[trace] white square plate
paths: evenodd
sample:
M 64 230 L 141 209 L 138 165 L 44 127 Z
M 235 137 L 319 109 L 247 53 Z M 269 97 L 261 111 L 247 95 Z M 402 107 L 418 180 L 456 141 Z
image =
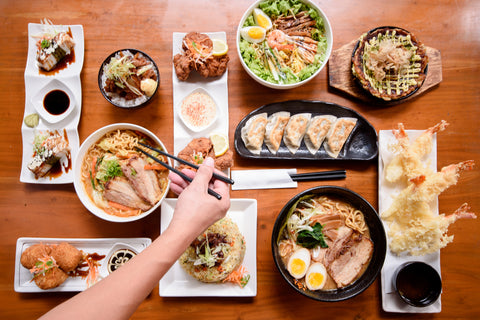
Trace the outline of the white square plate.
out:
M 160 281 L 159 288 L 159 295 L 165 297 L 209 296 L 224 297 L 249 297 L 256 296 L 257 292 L 256 249 L 257 204 L 256 199 L 232 199 L 230 209 L 227 214 L 238 226 L 246 241 L 246 250 L 243 264 L 246 268 L 250 277 L 248 284 L 244 288 L 232 283 L 204 283 L 197 280 L 192 277 L 185 272 L 177 261 L 169 270 Z M 162 202 L 161 209 L 161 233 L 167 228 L 173 216 L 174 210 L 176 205 L 177 199 L 166 199 Z
M 22 254 L 24 250 L 32 245 L 40 243 L 47 244 L 58 244 L 62 242 L 66 242 L 87 253 L 95 253 L 106 256 L 117 243 L 123 243 L 129 245 L 139 253 L 152 243 L 150 238 L 102 238 L 82 239 L 78 238 L 74 239 L 68 238 L 30 238 L 24 237 L 17 240 L 15 264 L 14 291 L 19 292 L 28 292 L 32 293 L 47 292 L 75 292 L 84 291 L 87 287 L 85 280 L 80 277 L 69 277 L 59 286 L 55 288 L 47 290 L 43 290 L 37 287 L 28 269 L 21 265 L 20 260 Z M 99 272 L 102 278 L 108 276 L 108 271 L 102 267 L 109 257 L 105 256 L 105 259 L 99 261 L 101 265 Z

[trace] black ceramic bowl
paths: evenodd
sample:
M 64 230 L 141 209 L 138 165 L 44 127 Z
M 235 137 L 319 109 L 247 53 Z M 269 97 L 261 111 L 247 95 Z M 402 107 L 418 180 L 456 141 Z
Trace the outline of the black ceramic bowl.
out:
M 143 106 L 147 104 L 155 95 L 158 89 L 160 82 L 160 75 L 157 66 L 152 58 L 145 53 L 139 50 L 135 49 L 122 49 L 114 52 L 107 57 L 103 62 L 100 67 L 98 75 L 98 82 L 99 88 L 102 94 L 106 100 L 115 106 L 123 108 L 134 108 Z M 137 53 L 144 57 L 152 63 L 153 69 L 156 74 L 157 78 L 157 84 L 153 94 L 149 96 L 145 94 L 138 98 L 131 100 L 127 100 L 118 94 L 114 94 L 106 92 L 104 88 L 105 84 L 106 77 L 104 76 L 105 66 L 109 64 L 112 58 L 118 56 L 121 52 L 126 53 L 130 52 L 133 56 Z
M 282 209 L 275 222 L 272 234 L 271 246 L 274 260 L 278 270 L 287 283 L 295 290 L 299 293 L 312 299 L 320 301 L 332 302 L 345 300 L 353 297 L 359 294 L 368 288 L 374 281 L 377 277 L 383 265 L 386 252 L 386 237 L 383 225 L 375 209 L 362 197 L 356 193 L 345 188 L 333 186 L 319 186 L 302 192 L 293 197 Z M 294 279 L 287 270 L 279 254 L 277 242 L 280 230 L 286 219 L 289 210 L 292 205 L 296 203 L 298 199 L 309 194 L 331 196 L 344 201 L 350 204 L 363 212 L 365 219 L 370 231 L 371 240 L 374 242 L 374 248 L 372 258 L 366 270 L 359 278 L 349 285 L 335 290 L 325 290 L 311 291 L 307 289 L 303 290 L 299 289 L 294 283 Z
M 404 302 L 415 307 L 425 307 L 434 303 L 440 295 L 442 290 L 442 282 L 439 273 L 431 266 L 423 262 L 415 261 L 410 261 L 399 266 L 395 272 L 393 279 L 394 288 Z

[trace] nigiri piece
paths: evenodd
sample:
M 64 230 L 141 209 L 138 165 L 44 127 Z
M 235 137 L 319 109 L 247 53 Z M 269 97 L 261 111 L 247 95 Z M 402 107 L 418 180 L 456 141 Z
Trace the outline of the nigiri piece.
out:
M 345 143 L 349 137 L 356 125 L 357 119 L 355 118 L 344 117 L 342 118 L 338 118 L 337 120 L 330 129 L 327 135 L 324 143 L 324 147 L 328 155 L 334 158 L 337 158 Z
M 300 146 L 308 125 L 311 118 L 311 113 L 301 113 L 291 116 L 285 128 L 284 133 L 283 140 L 289 151 L 293 154 L 295 154 Z
M 36 135 L 34 141 L 34 158 L 28 163 L 27 167 L 35 174 L 35 178 L 44 177 L 60 159 L 68 155 L 70 151 L 70 148 L 68 143 L 63 136 L 59 135 L 57 132 L 53 133 L 47 131 L 47 133 Z
M 333 123 L 336 121 L 337 117 L 330 115 L 320 115 L 312 118 L 308 126 L 304 139 L 307 148 L 311 154 L 315 154 L 320 148 L 323 142 Z
M 249 118 L 244 126 L 241 130 L 241 137 L 246 147 L 251 153 L 256 154 L 260 154 L 264 140 L 265 135 L 265 131 L 267 123 L 267 113 L 262 113 L 253 116 Z
M 52 38 L 44 38 L 40 40 L 39 39 L 37 55 L 36 57 L 38 66 L 44 70 L 49 71 L 53 69 L 66 55 L 70 54 L 75 45 L 75 43 L 71 36 L 64 32 L 60 32 Z
M 269 116 L 267 120 L 268 120 L 265 131 L 265 143 L 272 154 L 276 154 L 281 144 L 285 128 L 290 118 L 290 113 L 285 111 L 280 111 L 282 112 L 277 112 Z

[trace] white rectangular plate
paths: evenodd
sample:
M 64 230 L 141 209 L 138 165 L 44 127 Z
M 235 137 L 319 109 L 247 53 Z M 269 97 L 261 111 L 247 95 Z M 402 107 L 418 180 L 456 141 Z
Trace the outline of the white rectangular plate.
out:
M 36 112 L 32 100 L 36 93 L 49 84 L 54 78 L 66 85 L 73 93 L 75 100 L 75 106 L 73 111 L 64 119 L 57 123 L 53 124 L 46 121 L 40 117 L 39 125 L 35 128 L 27 127 L 23 122 L 21 127 L 23 144 L 22 167 L 20 177 L 20 181 L 25 183 L 46 184 L 64 184 L 73 182 L 73 162 L 77 154 L 79 147 L 79 137 L 77 128 L 80 120 L 82 101 L 82 94 L 80 76 L 81 71 L 83 67 L 84 53 L 84 40 L 83 27 L 79 25 L 54 26 L 59 31 L 67 31 L 69 27 L 72 32 L 72 36 L 75 42 L 75 61 L 57 73 L 50 75 L 40 74 L 36 61 L 36 40 L 34 36 L 42 33 L 43 25 L 30 23 L 28 26 L 28 50 L 27 63 L 25 71 L 25 106 L 24 117 L 28 115 Z M 36 131 L 53 131 L 57 130 L 59 134 L 63 135 L 65 130 L 71 150 L 70 155 L 72 164 L 68 166 L 67 160 L 63 159 L 65 166 L 70 168 L 67 172 L 63 168 L 63 173 L 59 176 L 55 178 L 48 177 L 35 179 L 34 174 L 26 167 L 33 156 L 33 141 Z
M 204 283 L 195 279 L 184 271 L 178 262 L 174 264 L 160 281 L 159 288 L 159 296 L 170 297 L 205 296 L 228 297 L 249 297 L 256 296 L 257 292 L 256 249 L 257 204 L 256 199 L 232 199 L 230 208 L 227 214 L 238 226 L 246 241 L 246 250 L 243 264 L 250 275 L 250 279 L 248 283 L 244 288 L 232 283 Z M 161 233 L 167 228 L 173 216 L 174 210 L 176 205 L 177 199 L 166 199 L 162 202 L 161 213 Z
M 381 273 L 382 299 L 382 304 L 383 310 L 387 312 L 410 313 L 437 313 L 441 311 L 441 298 L 431 305 L 426 307 L 420 308 L 411 306 L 403 302 L 393 288 L 393 274 L 397 267 L 403 263 L 409 261 L 422 261 L 432 266 L 440 273 L 440 251 L 423 256 L 414 256 L 402 255 L 398 256 L 392 253 L 387 245 L 386 258 Z M 401 183 L 394 184 L 388 183 L 384 178 L 384 168 L 395 155 L 389 150 L 389 146 L 396 142 L 391 130 L 380 130 L 379 136 L 379 214 L 387 210 L 393 201 L 393 196 L 398 194 L 404 187 Z M 436 153 L 436 135 L 434 135 L 432 145 L 432 150 L 429 154 L 425 156 L 425 161 L 429 161 L 432 169 L 436 171 L 436 162 L 437 158 Z M 424 130 L 405 130 L 411 142 L 424 132 Z M 436 199 L 432 206 L 434 213 L 438 214 L 438 199 Z M 385 231 L 388 232 L 388 225 L 384 222 Z M 387 242 L 389 242 L 388 235 L 387 236 Z
M 24 250 L 32 245 L 40 243 L 47 244 L 58 244 L 62 242 L 66 242 L 87 253 L 96 253 L 100 255 L 107 255 L 112 247 L 118 243 L 128 244 L 139 252 L 143 251 L 147 246 L 151 244 L 151 239 L 147 238 L 95 238 L 91 239 L 71 238 L 34 238 L 22 237 L 17 240 L 15 264 L 14 291 L 19 292 L 29 292 L 33 293 L 44 292 L 77 292 L 87 289 L 85 280 L 80 277 L 68 277 L 63 284 L 56 288 L 45 290 L 38 288 L 32 280 L 32 276 L 29 271 L 21 265 L 20 260 L 22 254 Z M 98 268 L 101 278 L 107 277 L 108 273 L 106 269 L 102 268 L 109 257 L 105 257 L 104 259 L 99 261 L 102 266 Z
M 192 71 L 189 77 L 186 81 L 182 81 L 177 78 L 172 62 L 173 101 L 174 127 L 174 154 L 177 155 L 193 138 L 208 137 L 212 132 L 222 133 L 228 137 L 229 131 L 228 96 L 228 87 L 227 82 L 228 74 L 228 70 L 222 75 L 218 77 L 206 78 L 199 75 L 196 71 Z M 213 99 L 217 104 L 219 114 L 217 120 L 208 128 L 199 132 L 194 132 L 187 128 L 181 119 L 177 111 L 181 103 L 185 97 L 198 88 L 201 88 L 208 92 Z M 182 41 L 186 33 L 173 33 L 173 56 L 179 53 L 183 53 L 182 46 Z M 213 32 L 211 33 L 204 33 L 212 39 L 220 39 L 226 42 L 226 32 Z

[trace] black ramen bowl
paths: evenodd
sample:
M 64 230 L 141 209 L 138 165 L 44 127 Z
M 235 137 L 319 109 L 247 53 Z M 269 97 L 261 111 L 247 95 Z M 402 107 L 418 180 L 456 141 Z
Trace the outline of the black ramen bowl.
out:
M 331 302 L 342 301 L 353 297 L 359 294 L 368 288 L 374 281 L 377 277 L 383 265 L 386 253 L 386 237 L 383 225 L 375 209 L 362 197 L 356 193 L 345 188 L 334 186 L 320 186 L 303 191 L 290 200 L 281 210 L 276 220 L 273 228 L 271 244 L 273 256 L 277 268 L 284 279 L 294 290 L 303 295 L 312 299 L 320 301 Z M 361 276 L 349 285 L 337 289 L 312 291 L 306 288 L 303 290 L 296 286 L 293 278 L 288 271 L 282 260 L 279 252 L 277 243 L 280 231 L 286 220 L 290 207 L 296 203 L 300 198 L 309 194 L 329 196 L 348 203 L 360 211 L 364 214 L 365 221 L 370 231 L 370 237 L 374 245 L 373 253 L 367 268 Z
M 152 58 L 145 53 L 139 50 L 135 49 L 122 49 L 114 52 L 107 57 L 103 62 L 100 67 L 98 75 L 98 83 L 100 91 L 106 100 L 112 104 L 117 107 L 129 109 L 130 108 L 135 108 L 143 106 L 150 102 L 155 95 L 158 89 L 160 82 L 160 76 L 158 68 L 156 64 Z M 156 74 L 157 78 L 157 83 L 153 93 L 149 96 L 145 94 L 138 98 L 131 100 L 127 100 L 119 95 L 114 95 L 110 93 L 105 91 L 105 82 L 106 78 L 104 73 L 105 69 L 105 66 L 109 64 L 112 58 L 118 56 L 122 52 L 128 52 L 134 55 L 138 53 L 152 63 L 153 69 Z

